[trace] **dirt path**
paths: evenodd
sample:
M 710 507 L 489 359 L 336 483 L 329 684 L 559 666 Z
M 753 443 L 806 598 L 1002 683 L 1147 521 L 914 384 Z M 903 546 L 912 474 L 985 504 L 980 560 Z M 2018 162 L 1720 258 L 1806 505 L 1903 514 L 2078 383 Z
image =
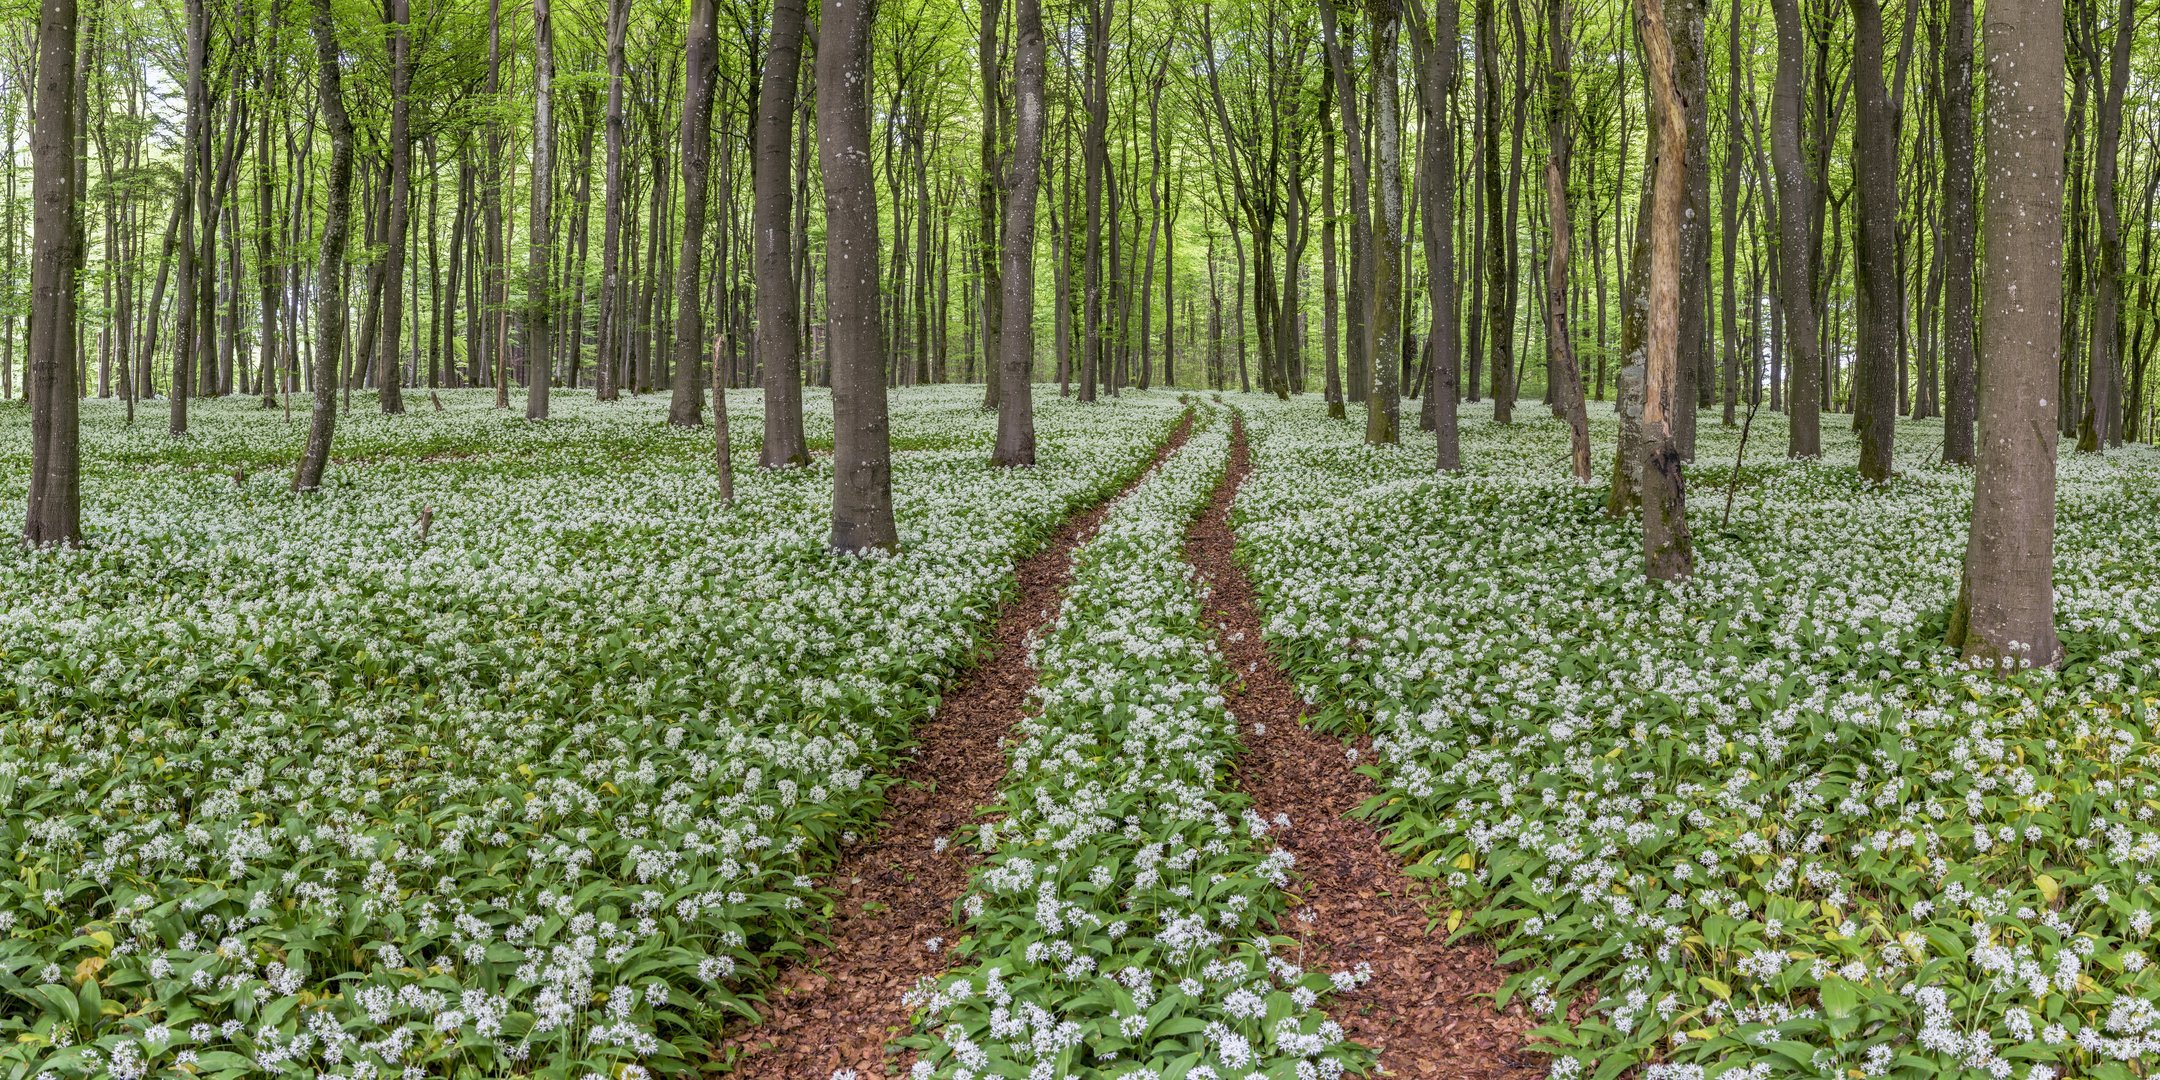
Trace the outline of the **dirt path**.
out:
M 958 937 L 951 918 L 976 857 L 969 847 L 941 843 L 995 798 L 1007 764 L 1001 741 L 1020 716 L 1037 676 L 1027 663 L 1028 640 L 1055 618 L 1070 577 L 1072 550 L 1090 536 L 1115 499 L 1140 480 L 1064 523 L 1043 549 L 1016 567 L 1018 593 L 1002 610 L 989 634 L 993 651 L 944 698 L 936 715 L 918 726 L 915 755 L 890 791 L 881 829 L 862 846 L 847 852 L 828 880 L 843 888 L 828 933 L 832 943 L 783 971 L 768 993 L 762 1023 L 744 1026 L 723 1038 L 724 1050 L 742 1055 L 730 1076 L 778 1080 L 828 1080 L 839 1070 L 853 1070 L 863 1079 L 903 1075 L 899 1062 L 886 1054 L 886 1043 L 906 1030 L 910 1015 L 902 997 L 921 977 L 945 970 L 947 958 L 928 943 Z M 1182 445 L 1191 425 L 1184 421 L 1156 454 L 1156 465 Z
M 1355 1041 L 1379 1051 L 1382 1076 L 1445 1078 L 1527 1077 L 1543 1072 L 1543 1063 L 1523 1049 L 1523 1033 L 1533 1026 L 1518 1007 L 1496 1014 L 1488 997 L 1503 981 L 1490 947 L 1446 943 L 1444 933 L 1427 934 L 1428 913 L 1417 898 L 1427 887 L 1406 877 L 1373 828 L 1346 815 L 1375 792 L 1371 781 L 1353 770 L 1340 740 L 1304 728 L 1300 697 L 1266 651 L 1251 584 L 1233 558 L 1234 536 L 1227 519 L 1232 498 L 1251 467 L 1241 424 L 1235 432 L 1231 466 L 1210 507 L 1189 533 L 1187 555 L 1211 586 L 1205 607 L 1229 666 L 1242 678 L 1227 695 L 1248 749 L 1240 761 L 1240 784 L 1264 817 L 1287 814 L 1292 826 L 1278 836 L 1297 859 L 1291 911 L 1280 930 L 1302 941 L 1304 967 L 1332 972 L 1369 964 L 1374 977 L 1366 986 L 1331 1000 L 1326 1008 Z

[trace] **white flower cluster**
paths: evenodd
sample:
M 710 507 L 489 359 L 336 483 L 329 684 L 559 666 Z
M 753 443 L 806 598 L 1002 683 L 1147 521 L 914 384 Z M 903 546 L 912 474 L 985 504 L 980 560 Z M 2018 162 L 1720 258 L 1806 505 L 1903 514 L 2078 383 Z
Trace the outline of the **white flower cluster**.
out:
M 1054 626 L 1035 646 L 1039 707 L 1020 723 L 996 823 L 982 825 L 978 839 L 987 859 L 964 903 L 970 935 L 965 969 L 916 988 L 920 1025 L 918 1078 L 1061 1077 L 1177 1078 L 1338 1077 L 1352 1054 L 1339 1027 L 1314 1007 L 1334 982 L 1281 956 L 1268 928 L 1281 912 L 1291 859 L 1266 843 L 1266 826 L 1234 789 L 1231 763 L 1240 743 L 1219 688 L 1230 676 L 1203 621 L 1199 585 L 1183 554 L 1185 533 L 1226 471 L 1230 440 L 1226 413 L 1203 402 L 1186 445 L 1108 513 L 1099 532 L 1076 553 L 1073 580 Z
M 1515 967 L 1500 1000 L 1523 1000 L 1548 1019 L 1539 1040 L 1560 1058 L 1553 1075 L 1614 1075 L 1633 1061 L 1667 1077 L 2133 1075 L 2160 1058 L 2160 973 L 2149 960 L 2160 897 L 2160 455 L 2145 447 L 2061 461 L 2056 595 L 2067 660 L 2060 672 L 2024 671 L 2004 680 L 1966 667 L 1942 644 L 1965 546 L 1971 473 L 1931 463 L 1941 426 L 1900 423 L 1901 476 L 1879 489 L 1853 477 L 1854 441 L 1834 423 L 1824 461 L 1786 462 L 1781 421 L 1758 416 L 1728 526 L 1720 524 L 1737 435 L 1706 419 L 1688 485 L 1698 573 L 1678 587 L 1644 583 L 1638 526 L 1603 514 L 1605 490 L 1568 481 L 1565 427 L 1542 418 L 1507 428 L 1466 420 L 1463 475 L 1435 476 L 1429 442 L 1374 449 L 1309 403 L 1251 405 L 1257 469 L 1236 510 L 1241 543 L 1268 614 L 1267 636 L 1306 694 L 1339 724 L 1369 729 L 1388 795 L 1376 818 Z M 1593 435 L 1612 446 L 1610 411 L 1601 410 Z
M 983 467 L 995 423 L 966 387 L 895 395 L 896 491 L 903 550 L 887 558 L 835 558 L 824 552 L 831 468 L 738 476 L 734 506 L 714 499 L 708 433 L 667 429 L 658 399 L 605 404 L 559 395 L 555 420 L 534 426 L 488 407 L 486 392 L 444 393 L 447 410 L 376 419 L 367 401 L 343 424 L 328 491 L 292 496 L 286 469 L 303 429 L 246 401 L 198 402 L 191 437 L 172 441 L 148 418 L 128 428 L 116 403 L 86 405 L 86 547 L 35 553 L 0 544 L 0 861 L 11 868 L 0 891 L 0 1057 L 16 1075 L 258 1070 L 372 1079 L 451 1072 L 634 1076 L 701 1066 L 722 1023 L 769 972 L 771 955 L 816 931 L 818 879 L 849 834 L 875 819 L 888 766 L 1012 588 L 1011 567 L 1065 516 L 1139 472 L 1182 409 L 1171 395 L 1134 395 L 1114 411 L 1043 401 L 1045 468 L 1004 472 Z M 24 413 L 4 411 L 0 429 L 10 459 L 0 503 L 23 500 Z M 736 396 L 736 432 L 757 431 L 756 394 Z M 810 434 L 829 439 L 829 402 L 812 394 Z

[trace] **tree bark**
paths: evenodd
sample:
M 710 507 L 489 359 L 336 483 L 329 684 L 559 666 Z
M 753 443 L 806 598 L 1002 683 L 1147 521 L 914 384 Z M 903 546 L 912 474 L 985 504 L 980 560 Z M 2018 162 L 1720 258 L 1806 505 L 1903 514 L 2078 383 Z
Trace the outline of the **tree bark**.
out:
M 1638 0 L 1657 147 L 1650 230 L 1648 289 L 1645 315 L 1647 339 L 1643 417 L 1644 466 L 1642 489 L 1646 574 L 1653 580 L 1679 580 L 1693 574 L 1693 550 L 1686 517 L 1682 465 L 1670 414 L 1675 407 L 1694 407 L 1694 401 L 1678 401 L 1682 286 L 1683 219 L 1687 202 L 1687 123 L 1684 102 L 1676 86 L 1674 52 L 1660 0 Z
M 673 332 L 671 394 L 668 424 L 685 427 L 702 427 L 702 390 L 700 376 L 704 354 L 703 308 L 700 299 L 710 151 L 710 128 L 718 50 L 715 0 L 693 0 L 685 45 L 684 102 L 680 130 L 680 156 L 683 185 L 682 233 L 675 277 L 676 318 Z
M 1850 0 L 1855 20 L 1853 76 L 1858 104 L 1853 149 L 1854 184 L 1858 201 L 1858 235 L 1855 258 L 1857 344 L 1854 409 L 1860 444 L 1860 474 L 1872 483 L 1885 483 L 1892 475 L 1896 415 L 1897 343 L 1903 315 L 1896 255 L 1898 196 L 1896 111 L 1884 82 L 1884 37 L 1879 0 Z
M 1397 97 L 1398 11 L 1393 0 L 1380 0 L 1371 11 L 1370 42 L 1375 96 L 1375 142 L 1378 161 L 1378 219 L 1374 229 L 1373 280 L 1368 302 L 1368 354 L 1373 378 L 1367 413 L 1366 442 L 1373 444 L 1392 444 L 1399 441 L 1399 392 L 1397 356 L 1400 350 L 1400 322 L 1401 254 L 1403 247 L 1403 207 L 1400 160 L 1400 117 Z
M 1779 300 L 1783 311 L 1792 384 L 1788 402 L 1788 456 L 1798 458 L 1820 457 L 1820 406 L 1822 359 L 1813 282 L 1813 222 L 1816 191 L 1804 151 L 1802 132 L 1803 116 L 1805 30 L 1797 0 L 1771 0 L 1777 27 L 1777 72 L 1773 97 L 1772 150 L 1778 189 L 1779 222 L 1778 239 Z
M 2117 188 L 2125 97 L 2130 75 L 2130 49 L 2138 19 L 2136 0 L 2119 0 L 2108 63 L 2109 76 L 2100 105 L 2096 143 L 2096 162 L 2092 180 L 2099 235 L 2098 269 L 2093 322 L 2090 333 L 2088 386 L 2081 418 L 2077 450 L 2088 453 L 2122 445 L 2123 393 L 2121 364 L 2123 279 L 2125 258 Z
M 896 549 L 898 542 L 893 512 L 888 402 L 881 365 L 878 269 L 878 212 L 871 154 L 867 91 L 870 82 L 869 39 L 875 11 L 873 0 L 821 0 L 820 33 L 816 61 L 818 138 L 827 225 L 826 289 L 835 431 L 833 522 L 829 545 L 837 553 Z M 698 0 L 709 12 L 711 0 Z
M 1574 350 L 1568 308 L 1569 263 L 1571 239 L 1570 207 L 1567 183 L 1571 168 L 1573 87 L 1571 77 L 1572 30 L 1570 9 L 1573 0 L 1547 0 L 1550 61 L 1547 86 L 1548 156 L 1544 171 L 1550 234 L 1546 296 L 1546 325 L 1553 398 L 1570 429 L 1572 470 L 1578 484 L 1589 484 L 1592 476 L 1586 405 Z
M 303 492 L 319 490 L 330 452 L 336 414 L 339 365 L 345 330 L 345 256 L 350 224 L 353 153 L 353 129 L 344 104 L 339 73 L 339 54 L 330 0 L 313 0 L 312 28 L 316 46 L 318 107 L 329 130 L 332 150 L 324 199 L 325 219 L 319 243 L 320 259 L 316 280 L 317 309 L 312 411 L 306 445 L 294 475 L 293 490 Z
M 757 328 L 754 340 L 764 391 L 764 435 L 759 464 L 766 468 L 795 468 L 809 464 L 803 428 L 794 272 L 791 143 L 806 13 L 804 0 L 774 0 L 768 48 L 759 94 L 754 167 L 754 215 Z
M 31 411 L 31 465 L 24 538 L 32 546 L 75 544 L 80 541 L 80 448 L 75 323 L 68 310 L 67 295 L 74 288 L 80 254 L 76 231 L 79 195 L 74 151 L 78 106 L 75 82 L 78 14 L 76 0 L 47 0 L 39 6 L 37 37 L 38 60 L 32 134 L 33 204 L 30 328 L 26 393 Z
M 623 163 L 625 124 L 623 102 L 626 42 L 631 0 L 609 0 L 607 29 L 608 89 L 605 129 L 604 230 L 598 321 L 600 330 L 595 375 L 595 400 L 610 401 L 618 399 L 622 343 L 626 338 L 622 287 L 622 233 L 624 217 Z
M 2065 62 L 2063 0 L 1989 0 L 1983 17 L 1989 89 L 1984 129 L 1987 205 L 1983 241 L 1982 310 L 1987 312 L 1980 348 L 1979 427 L 1972 519 L 1959 597 L 1949 625 L 1948 643 L 1973 661 L 2053 666 L 2063 653 L 2054 624 L 2052 567 L 2055 506 L 2058 328 L 2064 288 L 2061 279 Z
M 1039 0 L 1016 0 L 1014 50 L 1016 103 L 1012 173 L 1006 194 L 1000 306 L 998 433 L 992 459 L 993 466 L 1010 467 L 1036 464 L 1032 397 L 1035 210 L 1040 179 L 1040 160 L 1045 124 L 1046 52 Z
M 1946 463 L 1972 465 L 1975 457 L 1974 430 L 1977 391 L 1975 359 L 1974 276 L 1976 233 L 1974 196 L 1975 162 L 1972 111 L 1973 81 L 1973 0 L 1947 0 L 1939 109 L 1944 162 L 1940 254 L 1944 276 L 1942 301 L 1946 382 L 1943 458 Z
M 525 329 L 526 420 L 545 420 L 549 412 L 549 393 L 553 375 L 551 339 L 552 300 L 548 292 L 552 270 L 552 212 L 554 140 L 553 113 L 554 60 L 550 0 L 533 0 L 536 59 L 528 241 L 527 322 Z
M 403 310 L 403 291 L 409 212 L 411 161 L 410 101 L 411 83 L 409 0 L 387 0 L 390 25 L 388 47 L 391 69 L 391 121 L 388 151 L 390 165 L 387 233 L 383 274 L 383 316 L 376 360 L 376 381 L 380 411 L 386 415 L 403 414 L 399 357 Z

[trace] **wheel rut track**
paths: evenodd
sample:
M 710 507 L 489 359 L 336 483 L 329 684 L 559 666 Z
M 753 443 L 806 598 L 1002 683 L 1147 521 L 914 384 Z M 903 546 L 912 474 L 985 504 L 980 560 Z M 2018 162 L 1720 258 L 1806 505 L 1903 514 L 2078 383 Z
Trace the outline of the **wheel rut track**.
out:
M 927 947 L 932 939 L 956 940 L 953 911 L 978 857 L 967 844 L 937 847 L 996 799 L 1007 766 L 1002 740 L 1021 716 L 1037 677 L 1028 664 L 1028 643 L 1055 619 L 1071 576 L 1073 550 L 1093 535 L 1109 508 L 1183 444 L 1192 424 L 1189 415 L 1157 451 L 1149 467 L 1118 492 L 1067 519 L 1042 548 L 1014 568 L 1018 589 L 1000 611 L 987 637 L 991 649 L 944 697 L 936 714 L 917 726 L 915 751 L 892 786 L 878 831 L 845 853 L 827 880 L 840 888 L 825 945 L 783 969 L 767 992 L 761 1023 L 737 1025 L 721 1039 L 722 1050 L 740 1055 L 728 1076 L 760 1080 L 828 1080 L 839 1070 L 853 1070 L 862 1080 L 905 1075 L 905 1063 L 886 1052 L 888 1041 L 907 1031 L 910 1013 L 902 998 L 921 978 L 947 969 L 946 954 Z
M 1522 1079 L 1543 1073 L 1543 1059 L 1524 1048 L 1531 1021 L 1518 1006 L 1497 1013 L 1488 1000 L 1503 980 L 1492 949 L 1482 944 L 1448 944 L 1443 933 L 1428 929 L 1427 885 L 1409 878 L 1376 829 L 1349 814 L 1377 791 L 1372 780 L 1355 770 L 1340 740 L 1305 728 L 1303 701 L 1266 649 L 1252 583 L 1236 561 L 1228 511 L 1251 465 L 1241 422 L 1234 421 L 1232 461 L 1209 506 L 1188 533 L 1187 555 L 1208 586 L 1204 609 L 1235 680 L 1224 694 L 1246 747 L 1238 765 L 1240 786 L 1266 819 L 1285 814 L 1292 825 L 1274 835 L 1296 858 L 1290 908 L 1278 930 L 1301 943 L 1294 958 L 1309 970 L 1338 971 L 1369 965 L 1372 977 L 1364 986 L 1328 1000 L 1324 1008 L 1355 1041 L 1378 1052 L 1381 1077 Z M 1369 742 L 1359 739 L 1359 755 L 1370 756 Z

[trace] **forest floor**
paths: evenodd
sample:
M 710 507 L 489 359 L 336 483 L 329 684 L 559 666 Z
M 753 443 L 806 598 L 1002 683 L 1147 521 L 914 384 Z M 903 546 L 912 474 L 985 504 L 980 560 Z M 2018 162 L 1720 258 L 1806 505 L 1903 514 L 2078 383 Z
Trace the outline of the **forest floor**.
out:
M 1032 642 L 1057 613 L 1072 572 L 1074 550 L 1092 536 L 1112 502 L 1137 486 L 1185 442 L 1189 419 L 1170 435 L 1145 472 L 1106 499 L 1065 521 L 1042 548 L 1015 567 L 1016 592 L 1002 608 L 989 634 L 990 649 L 915 730 L 915 741 L 874 836 L 846 855 L 828 878 L 840 888 L 825 941 L 781 973 L 766 994 L 758 1023 L 744 1025 L 724 1040 L 722 1054 L 732 1075 L 759 1080 L 824 1077 L 850 1069 L 864 1078 L 905 1075 L 906 1068 L 889 1044 L 908 1029 L 907 991 L 947 966 L 942 946 L 955 938 L 954 907 L 966 889 L 976 853 L 950 840 L 992 801 L 1004 772 L 1006 735 L 1022 714 L 1036 681 L 1028 656 Z
M 1250 581 L 1238 563 L 1229 512 L 1252 466 L 1242 421 L 1235 430 L 1229 471 L 1189 535 L 1187 552 L 1206 585 L 1206 611 L 1233 676 L 1226 695 L 1247 751 L 1238 761 L 1240 785 L 1262 817 L 1276 824 L 1274 837 L 1296 857 L 1290 916 L 1279 929 L 1299 941 L 1298 962 L 1318 970 L 1370 973 L 1371 980 L 1329 1010 L 1353 1040 L 1376 1051 L 1382 1075 L 1432 1080 L 1535 1076 L 1543 1063 L 1523 1048 L 1530 1021 L 1519 1007 L 1497 1013 L 1491 999 L 1503 980 L 1488 944 L 1449 942 L 1434 913 L 1430 885 L 1409 879 L 1377 830 L 1354 816 L 1358 807 L 1378 793 L 1373 781 L 1353 766 L 1371 753 L 1369 740 L 1357 739 L 1347 751 L 1340 739 L 1313 731 L 1305 723 L 1307 707 L 1266 648 L 1262 619 Z

